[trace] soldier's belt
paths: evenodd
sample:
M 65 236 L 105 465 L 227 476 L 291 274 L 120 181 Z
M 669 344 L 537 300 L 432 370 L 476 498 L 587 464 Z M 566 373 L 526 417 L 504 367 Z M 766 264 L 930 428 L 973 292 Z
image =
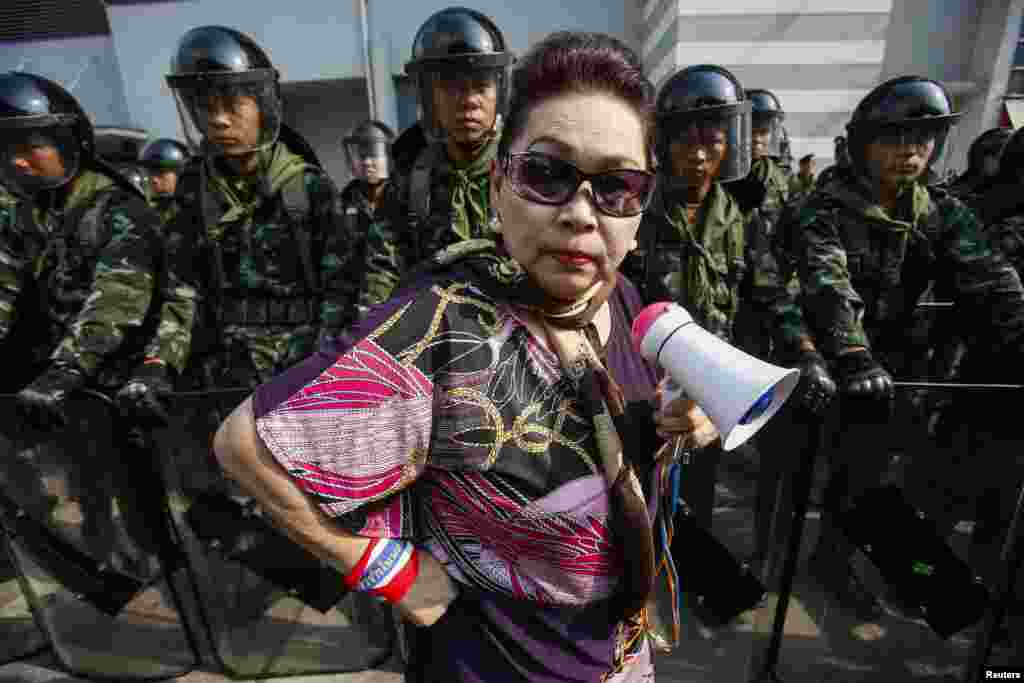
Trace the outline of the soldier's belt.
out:
M 298 298 L 267 298 L 263 297 L 227 298 L 223 301 L 222 316 L 223 323 L 227 325 L 269 325 L 298 326 L 312 324 L 318 317 L 317 304 L 308 297 Z

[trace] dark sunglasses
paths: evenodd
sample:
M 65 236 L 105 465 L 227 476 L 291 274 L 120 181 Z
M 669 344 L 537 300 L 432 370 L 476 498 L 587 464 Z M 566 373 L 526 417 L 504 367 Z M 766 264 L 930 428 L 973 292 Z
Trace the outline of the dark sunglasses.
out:
M 574 197 L 583 182 L 590 181 L 595 205 L 599 211 L 613 217 L 631 217 L 642 213 L 649 203 L 655 184 L 655 175 L 647 171 L 631 169 L 615 169 L 593 174 L 584 173 L 571 163 L 542 153 L 531 152 L 522 154 L 509 155 L 505 160 L 504 169 L 514 191 L 522 198 L 540 204 L 557 206 L 566 204 Z

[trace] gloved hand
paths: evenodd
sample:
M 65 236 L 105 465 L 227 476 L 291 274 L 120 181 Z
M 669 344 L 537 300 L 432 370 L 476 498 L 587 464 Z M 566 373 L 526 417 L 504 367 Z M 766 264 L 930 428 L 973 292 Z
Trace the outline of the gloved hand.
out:
M 162 363 L 147 362 L 137 369 L 129 381 L 115 396 L 115 404 L 122 417 L 140 427 L 152 428 L 168 426 L 170 422 L 166 404 L 167 397 L 174 391 L 167 367 Z
M 66 366 L 53 366 L 16 395 L 16 410 L 19 417 L 39 429 L 47 431 L 62 429 L 67 426 L 67 417 L 64 407 L 64 402 L 69 394 L 84 384 L 86 378 L 79 370 Z
M 836 362 L 836 373 L 840 390 L 844 394 L 854 398 L 891 399 L 894 393 L 894 387 L 892 378 L 889 373 L 876 362 L 869 351 L 865 349 L 850 352 L 840 355 Z
M 825 360 L 817 351 L 801 351 L 792 361 L 800 370 L 800 380 L 795 391 L 795 399 L 814 415 L 822 415 L 835 397 L 837 390 L 837 385 L 829 373 Z

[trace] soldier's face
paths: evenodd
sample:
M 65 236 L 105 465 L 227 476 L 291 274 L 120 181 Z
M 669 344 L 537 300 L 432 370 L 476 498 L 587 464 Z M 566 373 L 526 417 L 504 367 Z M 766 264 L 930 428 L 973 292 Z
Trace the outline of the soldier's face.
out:
M 157 195 L 173 195 L 176 189 L 178 174 L 172 170 L 165 170 L 161 171 L 153 171 L 150 177 L 150 183 L 153 193 Z
M 923 140 L 894 142 L 896 141 L 877 140 L 868 144 L 865 151 L 866 161 L 873 176 L 885 187 L 895 188 L 914 181 L 923 174 L 935 148 L 935 138 Z
M 238 156 L 249 153 L 259 144 L 261 128 L 261 115 L 257 99 L 249 95 L 228 95 L 211 93 L 202 98 L 201 105 L 207 121 L 207 138 L 210 143 L 218 147 L 225 156 Z
M 438 125 L 457 143 L 472 143 L 480 141 L 487 136 L 494 125 L 497 111 L 497 82 L 495 77 L 490 75 L 441 77 L 433 79 L 434 110 Z
M 771 135 L 771 129 L 768 127 L 754 127 L 751 132 L 752 142 L 752 158 L 757 159 L 762 158 L 768 154 L 768 146 Z
M 18 171 L 25 175 L 49 178 L 63 178 L 66 174 L 66 168 L 62 157 L 58 149 L 54 145 L 40 144 L 23 144 L 16 147 L 13 158 L 13 164 Z
M 670 144 L 669 152 L 673 175 L 685 180 L 687 185 L 699 187 L 717 177 L 723 160 L 728 152 L 726 132 L 723 128 L 711 125 L 698 126 L 694 124 L 675 138 Z
M 599 212 L 594 202 L 590 180 L 583 182 L 566 204 L 546 205 L 531 201 L 517 194 L 509 178 L 502 175 L 499 166 L 493 165 L 490 201 L 500 217 L 499 230 L 504 244 L 511 256 L 524 267 L 549 296 L 562 300 L 577 300 L 600 281 L 609 279 L 620 266 L 628 251 L 636 247 L 635 239 L 641 216 L 621 218 Z M 602 93 L 571 93 L 541 101 L 530 112 L 522 134 L 511 143 L 510 154 L 535 152 L 569 162 L 585 173 L 617 169 L 648 170 L 643 121 L 629 105 L 616 97 Z
M 811 161 L 811 162 L 800 163 L 800 174 L 805 177 L 809 177 L 814 175 L 815 169 L 815 162 Z

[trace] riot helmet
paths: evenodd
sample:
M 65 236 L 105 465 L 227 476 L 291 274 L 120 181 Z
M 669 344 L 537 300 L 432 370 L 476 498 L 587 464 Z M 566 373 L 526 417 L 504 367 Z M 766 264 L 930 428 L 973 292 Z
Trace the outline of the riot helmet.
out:
M 971 145 L 968 152 L 968 168 L 965 175 L 975 176 L 981 178 L 993 178 L 999 173 L 1001 156 L 1004 148 L 1014 133 L 1013 129 L 1000 127 L 990 129 L 982 133 Z
M 425 21 L 414 37 L 411 60 L 405 65 L 405 71 L 416 81 L 424 131 L 431 140 L 446 140 L 450 133 L 441 119 L 445 112 L 438 111 L 435 90 L 445 91 L 468 82 L 475 87 L 493 82 L 496 94 L 494 122 L 470 122 L 471 126 L 491 126 L 485 131 L 487 136 L 496 136 L 507 105 L 509 86 L 509 68 L 515 59 L 498 27 L 484 14 L 468 8 L 450 7 L 435 13 Z
M 774 157 L 778 158 L 782 156 L 785 137 L 785 132 L 782 125 L 785 115 L 780 102 L 775 94 L 767 90 L 761 89 L 750 89 L 745 92 L 751 104 L 751 120 L 752 158 L 758 158 L 764 156 Z
M 934 165 L 942 156 L 949 130 L 960 119 L 960 114 L 952 111 L 952 101 L 944 86 L 939 82 L 919 76 L 902 76 L 885 82 L 874 89 L 858 104 L 847 126 L 847 148 L 853 169 L 863 177 L 876 178 L 879 172 L 870 168 L 866 159 L 866 147 L 875 141 L 896 144 L 924 144 L 934 140 L 934 146 L 921 177 L 925 177 L 928 168 Z
M 850 165 L 850 161 L 847 143 L 845 136 L 838 136 L 834 138 L 834 162 L 837 167 L 844 168 L 848 168 Z
M 366 120 L 357 125 L 342 141 L 347 161 L 352 173 L 355 177 L 372 185 L 387 179 L 390 173 L 391 146 L 395 137 L 393 131 L 384 123 L 374 120 Z
M 249 37 L 233 29 L 220 26 L 202 26 L 189 31 L 180 40 L 171 61 L 171 73 L 165 78 L 174 93 L 187 144 L 192 152 L 206 156 L 241 156 L 271 147 L 278 140 L 282 119 L 282 101 L 279 85 L 279 75 L 264 51 Z
M 1002 149 L 999 163 L 998 182 L 1019 184 L 1024 178 L 1024 132 L 1024 128 L 1019 128 L 1013 133 Z
M 713 141 L 726 143 L 717 177 L 721 183 L 746 177 L 750 170 L 751 158 L 750 128 L 751 122 L 751 104 L 738 80 L 726 69 L 711 65 L 698 65 L 685 68 L 668 79 L 659 92 L 656 103 L 657 131 L 656 153 L 662 172 L 673 176 L 670 149 L 673 142 L 689 140 L 697 141 L 706 154 Z
M 13 192 L 29 195 L 63 186 L 75 177 L 85 162 L 92 158 L 94 145 L 92 124 L 76 99 L 60 85 L 43 77 L 23 72 L 8 72 L 0 75 L 0 185 Z
M 159 138 L 149 143 L 141 152 L 139 158 L 139 163 L 144 167 L 152 170 L 181 172 L 187 164 L 189 157 L 188 149 L 182 144 L 173 139 Z

